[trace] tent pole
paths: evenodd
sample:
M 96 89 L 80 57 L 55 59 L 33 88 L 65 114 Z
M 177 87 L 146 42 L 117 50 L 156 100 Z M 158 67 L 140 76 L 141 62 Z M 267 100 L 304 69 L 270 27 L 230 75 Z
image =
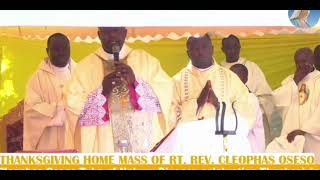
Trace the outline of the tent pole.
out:
M 19 34 L 20 37 L 22 37 L 22 31 L 20 26 L 18 26 Z

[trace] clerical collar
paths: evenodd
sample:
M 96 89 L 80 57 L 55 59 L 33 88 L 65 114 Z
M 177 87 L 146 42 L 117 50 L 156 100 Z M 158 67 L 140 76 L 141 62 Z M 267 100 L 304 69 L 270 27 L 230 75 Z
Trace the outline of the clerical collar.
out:
M 58 67 L 52 64 L 50 60 L 48 61 L 49 63 L 51 68 L 54 72 L 58 72 L 58 73 L 62 72 L 66 72 L 70 71 L 70 67 L 69 69 L 70 65 L 70 61 L 72 60 L 69 60 L 69 63 L 64 67 Z
M 203 68 L 199 68 L 193 65 L 192 64 L 193 67 L 201 72 L 204 72 L 210 69 L 215 65 L 213 64 L 207 68 L 201 69 Z
M 226 59 L 225 62 L 226 63 L 230 65 L 239 64 L 239 63 L 242 64 L 244 60 L 243 58 L 239 57 L 239 59 L 237 61 L 233 62 L 228 62 Z
M 121 60 L 125 59 L 126 55 L 127 56 L 131 49 L 125 44 L 123 44 L 123 46 L 120 51 L 119 55 L 119 59 Z M 114 60 L 114 55 L 106 52 L 103 50 L 104 54 L 103 52 L 104 56 L 105 54 L 106 60 Z

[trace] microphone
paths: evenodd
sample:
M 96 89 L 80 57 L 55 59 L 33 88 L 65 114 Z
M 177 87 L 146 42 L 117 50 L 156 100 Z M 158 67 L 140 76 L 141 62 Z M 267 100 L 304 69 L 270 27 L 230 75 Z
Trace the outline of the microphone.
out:
M 114 61 L 119 61 L 119 57 L 120 47 L 118 43 L 113 43 L 112 48 L 112 52 L 114 56 Z

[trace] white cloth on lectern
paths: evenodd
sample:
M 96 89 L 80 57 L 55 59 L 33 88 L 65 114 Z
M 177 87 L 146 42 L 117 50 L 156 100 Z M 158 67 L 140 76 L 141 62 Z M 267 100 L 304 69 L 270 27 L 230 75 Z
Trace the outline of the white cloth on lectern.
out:
M 216 127 L 216 120 L 212 118 L 203 120 L 195 121 L 179 124 L 174 131 L 163 145 L 164 149 L 162 149 L 160 145 L 159 151 L 165 152 L 166 147 L 170 147 L 170 153 L 187 153 L 194 154 L 192 153 L 211 154 L 220 154 L 224 153 L 223 142 L 223 135 L 215 135 Z M 236 154 L 241 153 L 250 153 L 252 152 L 250 143 L 248 139 L 249 129 L 247 121 L 238 115 L 238 125 L 236 135 L 227 135 L 227 141 L 228 153 Z M 225 130 L 234 130 L 235 124 L 235 117 L 232 113 L 231 116 L 226 116 L 224 122 Z

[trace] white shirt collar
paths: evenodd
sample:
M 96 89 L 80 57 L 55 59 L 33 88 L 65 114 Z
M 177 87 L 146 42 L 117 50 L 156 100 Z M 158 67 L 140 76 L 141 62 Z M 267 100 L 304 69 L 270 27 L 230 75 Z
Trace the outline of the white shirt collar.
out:
M 203 68 L 199 68 L 193 65 L 191 59 L 189 59 L 189 62 L 187 66 L 187 69 L 192 70 L 193 69 L 202 73 L 203 72 L 205 72 L 211 69 L 217 65 L 219 65 L 215 62 L 217 61 L 213 58 L 213 62 L 214 61 L 212 65 L 207 68 L 201 69 Z
M 204 72 L 210 69 L 214 66 L 214 62 L 212 65 L 208 67 L 203 69 L 201 68 L 195 67 L 197 66 L 192 65 L 193 67 L 201 72 Z
M 231 66 L 237 64 L 243 64 L 245 60 L 244 58 L 240 57 L 239 58 L 237 61 L 233 62 L 231 62 L 231 63 L 226 61 L 225 59 L 222 63 L 223 64 L 230 65 Z
M 49 63 L 49 65 L 53 72 L 59 73 L 63 73 L 70 72 L 70 61 L 71 61 L 69 58 L 69 63 L 64 67 L 58 67 L 52 64 L 50 60 L 48 61 Z

